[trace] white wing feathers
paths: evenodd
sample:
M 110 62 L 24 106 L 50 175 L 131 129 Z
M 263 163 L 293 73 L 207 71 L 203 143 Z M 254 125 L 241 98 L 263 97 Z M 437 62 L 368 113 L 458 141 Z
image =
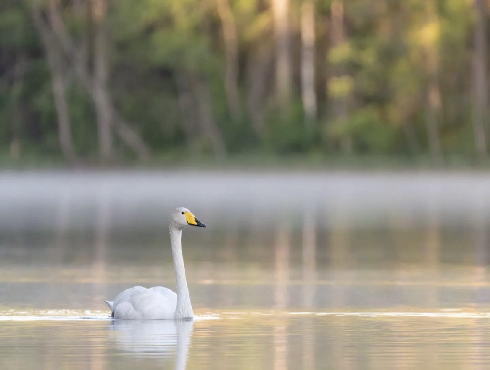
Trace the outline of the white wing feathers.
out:
M 113 302 L 106 301 L 113 312 L 114 319 L 173 319 L 177 301 L 177 295 L 171 290 L 167 288 L 158 286 L 154 287 L 148 289 L 140 286 L 127 289 L 119 294 Z

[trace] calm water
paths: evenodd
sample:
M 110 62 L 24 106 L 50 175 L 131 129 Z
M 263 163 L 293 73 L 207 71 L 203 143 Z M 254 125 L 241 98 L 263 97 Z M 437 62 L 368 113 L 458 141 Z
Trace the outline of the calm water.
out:
M 490 174 L 464 173 L 334 173 L 199 172 L 159 172 L 65 173 L 2 173 L 0 177 L 0 369 L 8 369 L 278 369 L 481 369 L 490 367 L 490 277 L 489 270 Z M 183 248 L 191 296 L 197 319 L 193 322 L 138 322 L 111 320 L 103 299 L 113 299 L 121 290 L 134 285 L 175 285 L 168 234 L 168 215 L 175 206 L 187 206 L 209 227 L 205 229 L 189 228 L 184 231 Z

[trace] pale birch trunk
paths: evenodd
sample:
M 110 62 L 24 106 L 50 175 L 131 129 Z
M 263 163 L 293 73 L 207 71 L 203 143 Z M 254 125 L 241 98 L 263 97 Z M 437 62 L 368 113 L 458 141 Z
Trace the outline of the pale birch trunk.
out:
M 193 95 L 191 87 L 187 78 L 184 73 L 177 72 L 174 77 L 178 98 L 178 102 L 180 110 L 181 122 L 184 133 L 186 137 L 186 141 L 188 149 L 191 154 L 196 154 L 197 152 L 195 142 L 195 136 L 196 127 L 195 123 L 198 119 L 196 112 L 196 106 L 197 104 Z
M 11 92 L 11 107 L 12 105 L 11 128 L 10 152 L 11 158 L 17 159 L 20 157 L 21 151 L 20 135 L 21 117 L 21 111 L 20 107 L 21 95 L 24 86 L 25 68 L 25 55 L 21 52 L 14 68 L 14 75 Z
M 79 49 L 80 57 L 84 64 L 88 66 L 89 60 L 89 53 L 90 23 L 92 19 L 91 10 L 91 0 L 73 0 L 73 7 L 75 15 L 79 22 L 87 26 L 83 27 L 82 34 L 80 37 Z
M 68 104 L 66 98 L 66 80 L 64 74 L 65 67 L 63 61 L 63 57 L 57 45 L 53 35 L 48 25 L 44 19 L 38 4 L 33 4 L 32 13 L 35 25 L 40 34 L 42 43 L 45 51 L 52 80 L 52 91 L 58 119 L 58 133 L 60 146 L 64 156 L 68 161 L 72 162 L 76 161 L 76 157 L 72 140 L 71 127 Z
M 290 54 L 289 25 L 289 0 L 272 0 L 274 20 L 275 54 L 276 53 L 275 83 L 276 97 L 282 109 L 288 107 L 291 91 L 291 77 Z
M 487 53 L 488 50 L 487 45 L 488 41 L 487 32 L 487 28 L 488 6 L 485 0 L 475 0 L 474 7 L 475 5 L 476 21 L 474 36 L 473 69 L 473 97 L 474 101 L 473 106 L 473 120 L 475 144 L 476 152 L 481 159 L 487 158 L 486 129 L 486 125 L 488 124 L 489 114 L 488 106 L 489 102 L 488 92 Z
M 329 116 L 332 121 L 345 120 L 348 114 L 348 104 L 349 96 L 332 96 L 332 90 L 329 84 L 334 83 L 345 76 L 345 66 L 341 65 L 334 65 L 327 82 L 329 93 Z M 344 4 L 343 0 L 333 0 L 331 7 L 330 47 L 332 50 L 342 45 L 345 41 L 344 8 Z M 344 137 L 341 142 L 342 150 L 347 153 L 351 152 L 352 148 L 352 141 L 350 137 Z
M 218 12 L 222 24 L 223 36 L 225 44 L 226 58 L 225 87 L 228 106 L 230 111 L 235 119 L 239 118 L 241 113 L 239 88 L 238 87 L 238 69 L 239 65 L 238 54 L 238 40 L 235 19 L 228 0 L 216 0 Z
M 438 115 L 440 114 L 442 105 L 440 88 L 439 85 L 439 58 L 437 44 L 437 40 L 426 40 L 425 45 L 426 61 L 426 65 L 428 76 L 426 103 L 426 123 L 430 153 L 433 160 L 439 163 L 442 159 L 441 147 L 438 130 Z M 438 22 L 438 16 L 436 12 L 434 0 L 427 0 L 427 23 L 430 25 Z
M 258 137 L 262 138 L 265 134 L 264 102 L 266 94 L 266 89 L 268 81 L 268 77 L 272 72 L 274 61 L 274 56 L 271 54 L 268 54 L 255 57 L 251 57 L 247 64 L 248 89 L 247 100 L 248 111 L 251 117 L 254 131 Z
M 75 70 L 75 74 L 79 82 L 87 91 L 91 96 L 95 106 L 96 97 L 94 93 L 94 88 L 95 80 L 94 76 L 89 70 L 87 63 L 87 53 L 81 50 L 77 46 L 66 29 L 62 18 L 54 2 L 52 2 L 48 10 L 48 17 L 50 25 L 57 41 L 66 55 Z M 135 152 L 141 160 L 146 160 L 150 155 L 150 151 L 136 130 L 128 123 L 120 117 L 111 100 L 107 92 L 106 97 L 103 101 L 106 105 L 105 109 L 109 110 L 113 120 L 112 124 L 115 131 L 123 144 Z M 91 10 L 88 15 L 92 16 Z M 91 2 L 96 0 L 87 0 Z
M 106 161 L 110 159 L 112 155 L 112 144 L 113 140 L 112 129 L 112 122 L 113 118 L 111 101 L 108 89 L 108 81 L 109 73 L 108 69 L 107 44 L 107 30 L 106 21 L 107 5 L 106 0 L 92 0 L 92 14 L 94 22 L 93 68 L 93 98 L 96 110 L 99 151 L 102 160 Z
M 222 157 L 226 156 L 226 147 L 222 135 L 216 122 L 213 116 L 212 105 L 208 83 L 204 78 L 196 78 L 194 82 L 194 86 L 196 94 L 198 109 L 198 121 L 204 134 L 208 139 L 211 145 L 213 152 L 216 157 Z
M 310 134 L 313 130 L 313 125 L 317 115 L 317 107 L 315 87 L 315 33 L 314 29 L 315 25 L 315 13 L 314 2 L 311 0 L 305 0 L 302 5 L 301 10 L 301 72 L 302 94 L 303 107 L 306 120 L 307 127 Z
M 111 104 L 110 109 L 111 107 L 114 117 L 115 130 L 122 142 L 129 148 L 138 156 L 140 160 L 147 160 L 151 154 L 150 150 L 136 130 L 116 112 Z

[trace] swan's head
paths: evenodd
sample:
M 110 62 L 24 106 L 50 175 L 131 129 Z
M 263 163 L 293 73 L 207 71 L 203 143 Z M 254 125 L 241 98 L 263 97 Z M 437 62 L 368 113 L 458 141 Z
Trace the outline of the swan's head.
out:
M 181 229 L 188 225 L 193 226 L 202 227 L 206 227 L 206 225 L 199 221 L 192 212 L 191 212 L 186 208 L 182 207 L 178 207 L 172 214 L 172 224 Z

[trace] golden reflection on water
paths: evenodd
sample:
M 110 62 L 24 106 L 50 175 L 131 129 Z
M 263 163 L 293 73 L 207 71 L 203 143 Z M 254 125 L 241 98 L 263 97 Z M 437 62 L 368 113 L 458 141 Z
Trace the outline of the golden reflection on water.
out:
M 303 281 L 304 287 L 302 296 L 303 306 L 306 310 L 310 310 L 313 306 L 315 290 L 313 285 L 316 278 L 316 249 L 317 245 L 316 230 L 316 219 L 313 212 L 305 212 L 303 216 L 302 253 L 302 262 L 303 266 L 302 271 Z M 302 348 L 302 359 L 303 369 L 315 369 L 315 347 L 316 343 L 314 333 L 314 320 L 304 320 L 302 329 L 305 334 L 301 344 Z
M 65 368 L 119 369 L 173 367 L 177 369 L 240 369 L 271 368 L 283 370 L 290 369 L 358 369 L 415 369 L 420 368 L 443 369 L 449 368 L 478 369 L 490 360 L 490 355 L 487 351 L 490 325 L 489 316 L 484 314 L 466 315 L 450 313 L 410 315 L 401 313 L 397 316 L 383 313 L 353 313 L 349 316 L 342 313 L 321 315 L 313 314 L 298 315 L 250 312 L 199 318 L 194 322 L 177 323 L 170 321 L 143 322 L 133 321 L 87 320 L 10 321 L 1 323 L 0 340 L 0 365 L 4 368 L 40 369 Z

